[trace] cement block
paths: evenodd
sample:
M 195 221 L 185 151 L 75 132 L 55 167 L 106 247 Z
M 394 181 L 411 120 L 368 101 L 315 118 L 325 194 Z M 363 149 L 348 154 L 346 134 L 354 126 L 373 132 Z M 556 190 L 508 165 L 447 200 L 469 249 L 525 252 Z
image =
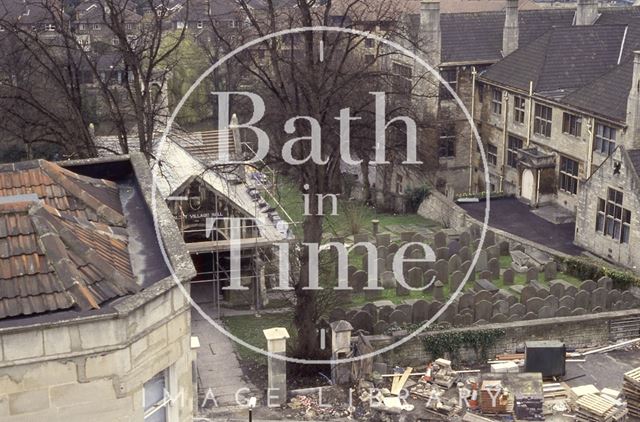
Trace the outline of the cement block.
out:
M 119 329 L 119 323 L 115 320 L 108 320 L 106 321 L 98 321 L 79 325 L 80 338 L 83 349 L 90 349 L 115 345 L 123 342 L 126 334 L 125 330 Z
M 71 346 L 71 339 L 68 327 L 58 327 L 44 330 L 44 347 L 46 355 L 56 355 L 70 353 L 72 349 Z
M 168 338 L 168 342 L 172 342 L 190 333 L 190 315 L 189 311 L 182 313 L 170 321 L 167 326 Z
M 123 375 L 131 370 L 131 363 L 130 352 L 128 348 L 119 350 L 105 354 L 88 357 L 85 364 L 85 374 L 87 379 L 108 377 L 115 374 L 119 375 Z
M 64 384 L 51 387 L 50 392 L 50 398 L 52 406 L 61 407 L 68 406 L 70 402 L 76 404 L 115 400 L 116 398 L 113 382 L 109 379 L 100 379 L 84 383 L 76 383 Z
M 11 394 L 9 396 L 9 409 L 11 415 L 19 415 L 39 412 L 47 409 L 50 407 L 49 392 L 47 388 Z

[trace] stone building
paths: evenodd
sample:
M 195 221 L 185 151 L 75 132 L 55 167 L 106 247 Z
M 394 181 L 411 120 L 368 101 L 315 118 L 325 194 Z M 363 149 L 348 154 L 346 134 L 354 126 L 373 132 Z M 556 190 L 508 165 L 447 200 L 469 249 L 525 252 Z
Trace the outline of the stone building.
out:
M 156 237 L 152 213 L 150 172 L 143 155 L 133 153 L 130 157 L 58 163 L 41 161 L 0 165 L 0 421 L 14 422 L 23 421 L 191 421 L 193 405 L 192 356 L 190 342 L 190 305 L 177 285 L 193 277 L 194 269 L 169 210 L 160 202 L 154 207 L 161 238 Z M 175 278 L 162 258 L 161 246 L 167 253 Z
M 617 147 L 635 148 L 638 141 L 638 94 L 636 89 L 640 60 L 634 52 L 640 45 L 640 8 L 615 8 L 598 10 L 596 2 L 579 1 L 575 14 L 574 24 L 559 25 L 544 32 L 534 40 L 520 47 L 502 60 L 489 68 L 478 77 L 476 119 L 484 145 L 491 176 L 491 186 L 486 187 L 476 180 L 475 188 L 511 193 L 534 206 L 552 203 L 565 208 L 571 216 L 575 214 L 583 184 Z M 477 153 L 475 167 L 481 168 Z
M 640 241 L 640 218 L 638 214 L 640 207 L 640 149 L 627 149 L 623 146 L 619 146 L 615 150 L 582 185 L 578 198 L 575 243 L 593 253 L 634 270 L 640 269 L 640 250 L 637 246 Z

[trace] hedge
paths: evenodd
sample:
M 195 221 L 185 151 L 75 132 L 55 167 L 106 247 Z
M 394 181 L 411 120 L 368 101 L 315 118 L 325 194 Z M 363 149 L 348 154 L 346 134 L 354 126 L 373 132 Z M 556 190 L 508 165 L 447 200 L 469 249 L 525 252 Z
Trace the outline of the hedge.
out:
M 571 257 L 567 258 L 561 260 L 565 268 L 564 272 L 582 280 L 597 280 L 602 277 L 608 277 L 612 279 L 615 288 L 623 290 L 627 289 L 632 286 L 636 286 L 640 287 L 640 278 L 630 272 L 611 268 L 603 265 L 599 265 L 593 262 L 583 259 Z

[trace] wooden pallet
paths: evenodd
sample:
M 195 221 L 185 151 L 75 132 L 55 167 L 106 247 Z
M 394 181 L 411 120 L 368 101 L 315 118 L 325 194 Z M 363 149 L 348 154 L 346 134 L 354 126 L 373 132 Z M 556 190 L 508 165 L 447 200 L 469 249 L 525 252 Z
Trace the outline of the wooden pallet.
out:
M 623 387 L 623 392 L 627 401 L 627 405 L 629 414 L 636 418 L 640 418 L 640 367 L 629 371 L 624 374 Z
M 578 421 L 593 422 L 611 422 L 624 420 L 627 413 L 626 408 L 617 406 L 610 401 L 595 394 L 587 394 L 576 401 L 576 416 Z

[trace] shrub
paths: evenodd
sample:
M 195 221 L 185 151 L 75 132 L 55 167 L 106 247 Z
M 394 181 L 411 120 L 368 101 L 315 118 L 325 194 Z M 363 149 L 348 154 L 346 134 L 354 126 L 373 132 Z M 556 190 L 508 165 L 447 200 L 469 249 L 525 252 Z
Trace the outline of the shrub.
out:
M 430 196 L 431 192 L 431 188 L 425 184 L 421 186 L 407 189 L 406 194 L 406 204 L 408 212 L 417 212 L 422 202 Z
M 566 273 L 582 280 L 590 279 L 595 280 L 605 276 L 612 279 L 615 288 L 622 289 L 627 289 L 632 286 L 636 286 L 640 287 L 640 278 L 630 272 L 612 268 L 584 259 L 572 257 L 562 260 Z

